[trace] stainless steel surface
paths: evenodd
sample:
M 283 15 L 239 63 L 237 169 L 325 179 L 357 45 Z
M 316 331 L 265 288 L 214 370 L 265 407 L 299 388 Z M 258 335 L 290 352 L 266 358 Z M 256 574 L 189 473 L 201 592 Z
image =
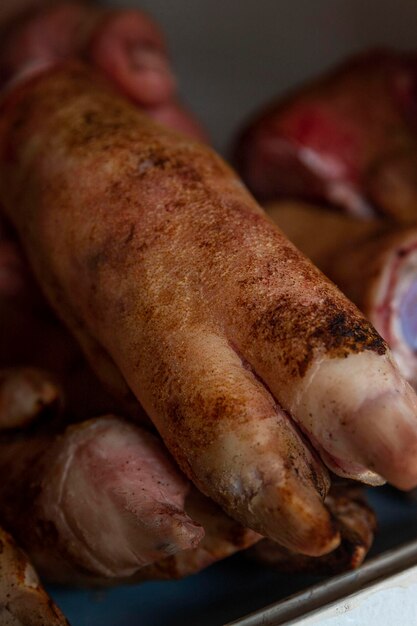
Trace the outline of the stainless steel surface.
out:
M 285 600 L 258 611 L 244 618 L 228 623 L 228 626 L 278 626 L 298 623 L 299 617 L 305 619 L 313 612 L 335 603 L 346 604 L 348 597 L 359 592 L 364 593 L 371 587 L 382 580 L 387 580 L 397 574 L 417 565 L 417 540 L 396 549 L 391 550 L 367 563 L 358 570 L 335 577 L 314 586 Z

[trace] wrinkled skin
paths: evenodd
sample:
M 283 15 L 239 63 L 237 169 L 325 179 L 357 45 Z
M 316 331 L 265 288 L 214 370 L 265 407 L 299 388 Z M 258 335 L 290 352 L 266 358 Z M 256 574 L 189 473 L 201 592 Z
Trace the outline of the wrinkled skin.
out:
M 50 581 L 69 584 L 109 585 L 136 580 L 177 577 L 196 572 L 210 564 L 258 541 L 258 536 L 229 519 L 213 504 L 197 493 L 189 493 L 190 484 L 173 463 L 160 441 L 153 435 L 114 416 L 106 416 L 63 429 L 58 423 L 42 420 L 36 429 L 26 430 L 30 418 L 22 410 L 20 424 L 16 419 L 14 432 L 4 431 L 0 438 L 0 471 L 9 478 L 0 485 L 0 518 L 27 551 L 40 574 Z M 21 401 L 29 393 L 23 386 L 20 390 Z M 33 416 L 31 424 L 40 420 L 39 416 Z M 20 401 L 20 406 L 30 405 Z M 17 377 L 13 371 L 9 376 Z
M 184 513 L 184 504 L 189 484 L 168 459 L 161 444 L 151 435 L 116 418 L 108 417 L 90 421 L 68 429 L 61 437 L 48 430 L 31 435 L 29 446 L 28 436 L 4 435 L 1 440 L 1 473 L 10 477 L 0 487 L 1 516 L 3 523 L 13 530 L 15 536 L 30 555 L 39 572 L 55 582 L 70 581 L 79 571 L 109 579 L 123 578 L 168 555 L 195 547 L 204 535 L 204 530 Z
M 13 531 L 33 558 L 40 574 L 54 582 L 94 586 L 111 585 L 142 580 L 178 578 L 193 573 L 257 541 L 259 536 L 228 519 L 213 503 L 193 492 L 188 498 L 189 485 L 168 458 L 166 451 L 151 435 L 116 418 L 101 418 L 70 428 L 61 436 L 62 422 L 69 420 L 68 409 L 77 408 L 77 419 L 104 406 L 117 405 L 100 388 L 95 378 L 89 373 L 67 333 L 56 322 L 51 326 L 50 315 L 45 321 L 24 305 L 26 299 L 33 304 L 28 273 L 20 271 L 19 277 L 26 287 L 17 299 L 4 291 L 0 300 L 2 327 L 10 341 L 2 346 L 2 357 L 8 360 L 36 361 L 47 362 L 59 375 L 63 386 L 57 386 L 57 374 L 53 377 L 40 369 L 15 367 L 0 371 L 0 425 L 1 473 L 9 476 L 0 489 L 0 517 Z M 36 344 L 57 343 L 54 351 L 44 354 L 36 352 Z M 12 570 L 9 578 L 4 577 L 4 584 L 14 585 Z M 100 493 L 100 503 L 94 500 L 98 488 Z M 97 536 L 102 539 L 91 544 L 92 538 Z M 116 495 L 125 492 L 125 500 Z M 112 545 L 112 555 L 108 551 L 108 545 Z M 62 349 L 69 342 L 71 349 Z M 0 268 L 9 269 L 6 262 Z M 125 511 L 130 510 L 130 522 Z M 128 559 L 129 551 L 135 558 Z
M 44 590 L 34 570 L 27 557 L 18 547 L 10 535 L 0 528 L 0 623 L 4 626 L 70 626 L 58 608 Z
M 388 343 L 404 377 L 416 388 L 417 384 L 417 361 L 416 357 L 417 329 L 415 310 L 417 290 L 417 230 L 415 226 L 397 226 L 385 221 L 363 221 L 312 205 L 282 201 L 267 205 L 267 212 L 276 224 L 285 232 L 289 239 L 313 261 L 362 311 Z
M 235 147 L 235 158 L 242 176 L 256 196 L 265 201 L 285 197 L 313 200 L 335 205 L 354 215 L 365 218 L 384 216 L 406 223 L 417 221 L 417 54 L 382 50 L 362 54 L 349 60 L 326 75 L 297 90 L 258 113 L 245 127 Z
M 105 73 L 110 80 L 146 112 L 162 122 L 200 139 L 206 139 L 205 133 L 189 111 L 185 111 L 177 102 L 173 77 L 163 36 L 156 24 L 142 12 L 129 10 L 107 10 L 82 2 L 26 2 L 11 7 L 5 6 L 0 14 L 0 23 L 5 25 L 0 48 L 0 75 L 4 84 L 15 75 L 25 74 L 67 58 L 82 57 Z M 110 412 L 123 412 L 136 418 L 147 419 L 126 389 L 115 389 L 113 381 L 106 379 L 106 390 L 90 372 L 76 344 L 48 309 L 35 284 L 13 233 L 0 215 L 0 297 L 0 338 L 1 342 L 0 367 L 31 365 L 53 371 L 61 385 L 65 385 L 67 400 L 73 419 L 84 419 L 90 416 Z M 33 346 L 28 354 L 27 345 Z M 109 390 L 117 402 L 108 394 Z
M 212 503 L 194 492 L 187 500 L 187 509 L 196 523 L 189 518 L 183 507 L 188 484 L 166 457 L 166 452 L 150 435 L 126 426 L 123 421 L 109 418 L 94 421 L 69 430 L 61 439 L 54 434 L 58 425 L 48 421 L 42 432 L 24 431 L 28 427 L 50 418 L 64 407 L 61 389 L 56 386 L 56 378 L 60 377 L 68 408 L 76 410 L 77 419 L 116 404 L 103 390 L 86 368 L 74 342 L 45 309 L 44 303 L 33 312 L 33 303 L 42 301 L 34 290 L 28 270 L 12 261 L 10 255 L 4 255 L 0 268 L 14 286 L 12 290 L 3 289 L 0 307 L 4 339 L 1 357 L 7 362 L 28 362 L 50 366 L 59 376 L 52 377 L 40 370 L 15 368 L 0 371 L 0 428 L 21 433 L 0 439 L 2 474 L 14 475 L 14 480 L 4 483 L 0 495 L 2 517 L 17 534 L 35 560 L 38 572 L 52 581 L 75 585 L 103 586 L 147 580 L 177 578 L 194 573 L 258 540 L 258 536 L 229 519 Z M 97 477 L 91 482 L 91 475 L 99 477 L 101 500 L 107 513 L 97 522 L 96 506 L 86 506 L 86 495 L 96 490 Z M 139 434 L 141 438 L 135 457 L 140 459 L 146 445 L 147 464 L 140 461 L 139 481 L 122 467 L 131 463 L 133 445 Z M 125 518 L 125 509 L 135 506 L 134 531 L 125 522 L 123 534 L 118 530 L 119 541 L 115 544 L 112 522 L 120 524 Z M 57 500 L 62 471 L 70 461 L 73 468 L 66 482 L 66 491 L 73 489 L 74 497 Z M 162 480 L 176 496 L 175 507 L 158 501 Z M 136 560 L 127 564 L 135 575 L 126 577 L 126 550 L 134 551 Z M 88 541 L 97 531 L 104 536 L 102 542 L 89 549 Z M 127 502 L 113 497 L 118 490 L 125 492 L 131 485 Z M 112 565 L 106 567 L 107 543 L 113 546 Z M 44 343 L 54 343 L 54 351 L 41 350 Z M 36 500 L 27 493 L 41 485 Z M 204 533 L 204 537 L 196 549 L 190 549 Z M 152 548 L 152 543 L 163 546 L 161 553 Z M 13 584 L 10 571 L 3 583 Z M 32 502 L 30 515 L 27 506 L 28 500 Z M 72 527 L 62 522 L 70 518 Z M 87 537 L 86 544 L 77 537 Z M 64 548 L 72 544 L 71 553 Z M 66 412 L 61 419 L 69 419 Z M 148 488 L 145 494 L 143 480 Z M 94 461 L 94 474 L 90 469 Z
M 188 514 L 204 528 L 205 534 L 198 546 L 193 550 L 187 550 L 159 561 L 145 568 L 127 582 L 138 582 L 146 580 L 166 580 L 179 579 L 197 572 L 219 560 L 245 549 L 256 543 L 262 538 L 252 531 L 243 527 L 227 516 L 210 500 L 194 489 L 186 500 L 185 507 Z
M 193 488 L 185 500 L 185 512 L 198 524 L 204 529 L 204 536 L 195 548 L 181 551 L 156 561 L 140 569 L 133 575 L 126 578 L 110 579 L 101 575 L 97 578 L 80 570 L 67 576 L 58 566 L 53 575 L 53 579 L 58 580 L 64 584 L 100 587 L 118 584 L 136 584 L 142 582 L 154 580 L 176 580 L 195 574 L 216 562 L 248 548 L 257 543 L 261 538 L 258 534 L 242 526 L 224 514 L 216 504 Z
M 5 25 L 0 47 L 0 75 L 4 83 L 12 78 L 61 61 L 66 58 L 82 57 L 105 73 L 108 78 L 140 107 L 161 122 L 199 139 L 206 139 L 205 133 L 189 111 L 183 110 L 176 101 L 175 82 L 171 69 L 163 36 L 156 24 L 142 12 L 129 10 L 110 11 L 82 2 L 31 2 L 27 0 L 25 6 L 16 2 L 12 8 L 6 4 L 0 12 L 0 23 Z M 92 375 L 76 345 L 48 309 L 38 290 L 11 230 L 0 215 L 0 336 L 1 344 L 0 367 L 31 365 L 53 371 L 62 386 L 65 382 L 67 401 L 73 419 L 84 419 L 92 415 L 123 410 L 124 414 L 147 419 L 126 389 L 116 389 L 112 380 L 106 379 L 106 391 Z M 118 399 L 116 405 L 107 391 Z M 33 346 L 28 354 L 27 345 Z
M 394 367 L 385 344 L 354 307 L 276 231 L 227 166 L 208 149 L 158 127 L 94 79 L 90 71 L 70 65 L 18 86 L 8 97 L 2 109 L 1 145 L 2 165 L 0 192 L 7 214 L 17 228 L 35 272 L 51 302 L 79 340 L 97 374 L 125 383 L 141 402 L 185 473 L 237 520 L 295 550 L 314 555 L 331 551 L 340 539 L 322 502 L 328 486 L 327 471 L 307 445 L 289 415 L 296 421 L 330 467 L 341 474 L 379 483 L 381 474 L 403 488 L 416 483 L 416 398 Z M 97 363 L 97 350 L 104 357 Z

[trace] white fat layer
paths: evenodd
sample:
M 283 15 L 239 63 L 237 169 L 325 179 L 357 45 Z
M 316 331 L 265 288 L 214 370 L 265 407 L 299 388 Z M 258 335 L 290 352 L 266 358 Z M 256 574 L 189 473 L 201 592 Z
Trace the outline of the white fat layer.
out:
M 363 219 L 370 219 L 375 218 L 375 212 L 371 205 L 363 198 L 359 190 L 354 186 L 342 181 L 335 181 L 327 184 L 327 193 L 329 200 L 346 209 L 350 214 Z
M 346 167 L 341 161 L 329 155 L 320 154 L 316 151 L 304 146 L 301 146 L 298 152 L 298 157 L 303 164 L 317 175 L 321 177 L 328 178 L 336 180 L 346 175 Z
M 350 213 L 362 218 L 372 218 L 375 214 L 375 212 L 370 204 L 366 202 L 363 196 L 355 186 L 346 182 L 346 166 L 339 160 L 334 158 L 330 155 L 326 155 L 320 154 L 316 151 L 302 146 L 298 153 L 298 157 L 302 163 L 324 181 L 329 181 L 326 185 L 326 191 L 329 199 L 338 205 L 343 207 Z

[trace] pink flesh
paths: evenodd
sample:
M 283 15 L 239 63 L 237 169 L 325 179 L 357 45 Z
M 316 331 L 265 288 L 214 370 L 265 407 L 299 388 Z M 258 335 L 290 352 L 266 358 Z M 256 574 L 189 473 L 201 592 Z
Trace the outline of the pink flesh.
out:
M 207 141 L 207 135 L 194 117 L 179 105 L 175 99 L 175 79 L 171 70 L 163 37 L 154 23 L 143 13 L 131 9 L 106 13 L 86 7 L 82 4 L 64 3 L 41 12 L 19 27 L 4 47 L 0 61 L 2 79 L 14 83 L 28 78 L 53 65 L 77 56 L 85 57 L 120 89 L 140 106 L 146 108 L 147 113 L 162 124 L 201 141 Z
M 245 130 L 237 149 L 237 156 L 244 179 L 259 198 L 269 200 L 288 195 L 323 201 L 340 206 L 351 213 L 365 217 L 372 216 L 380 207 L 368 180 L 387 160 L 416 149 L 415 140 L 417 129 L 417 65 L 416 55 L 387 50 L 370 52 L 349 61 L 323 79 L 319 79 L 288 98 L 272 105 Z
M 382 337 L 392 346 L 393 339 L 391 336 L 390 324 L 392 311 L 392 304 L 397 284 L 399 268 L 401 264 L 401 258 L 396 257 L 392 265 L 389 280 L 384 299 L 381 304 L 377 307 L 376 312 L 378 318 L 378 324 L 375 322 Z
M 145 566 L 175 553 L 196 547 L 204 535 L 204 529 L 189 517 L 184 509 L 189 483 L 170 459 L 163 445 L 151 434 L 116 417 L 108 416 L 71 426 L 61 436 L 28 434 L 29 439 L 14 438 L 0 442 L 0 471 L 11 479 L 0 485 L 0 500 L 4 523 L 13 528 L 17 539 L 28 552 L 41 573 L 55 580 L 69 580 L 73 573 L 82 571 L 88 576 L 112 579 L 130 576 Z M 54 542 L 51 549 L 51 529 Z
M 65 3 L 40 12 L 25 23 L 17 27 L 17 32 L 12 31 L 3 49 L 0 64 L 3 69 L 3 78 L 9 79 L 27 65 L 40 62 L 47 63 L 67 58 L 76 53 L 77 30 L 78 31 L 86 10 L 81 4 L 73 3 Z
M 408 345 L 413 351 L 417 352 L 417 279 L 412 282 L 408 290 L 404 295 L 400 305 L 400 318 L 402 333 Z
M 411 243 L 401 246 L 390 261 L 385 261 L 386 271 L 379 280 L 380 286 L 372 296 L 374 304 L 370 300 L 371 310 L 371 319 L 377 329 L 390 346 L 402 374 L 411 384 L 415 389 L 417 384 L 417 361 L 416 357 L 417 349 L 417 274 L 414 268 L 414 259 L 417 249 L 417 243 Z
M 287 135 L 287 141 L 296 143 L 297 149 L 307 148 L 312 152 L 320 155 L 328 161 L 328 165 L 323 171 L 323 176 L 331 180 L 343 179 L 352 182 L 357 182 L 358 178 L 357 163 L 357 155 L 361 148 L 361 137 L 354 125 L 347 120 L 339 117 L 331 108 L 327 110 L 325 103 L 321 106 L 312 104 L 294 111 L 287 121 L 287 125 L 283 136 Z
M 144 15 L 135 11 L 122 11 L 110 15 L 94 35 L 89 47 L 89 56 L 95 65 L 104 71 L 125 92 L 142 105 L 157 105 L 169 101 L 173 94 L 175 86 L 175 80 L 171 71 L 162 37 L 152 22 Z
M 391 325 L 392 317 L 395 313 L 395 305 L 396 293 L 401 274 L 401 268 L 408 258 L 410 254 L 417 250 L 417 244 L 401 249 L 391 263 L 389 279 L 384 298 L 381 303 L 376 309 L 377 318 L 374 322 L 378 330 L 391 347 L 398 338 L 392 336 Z M 416 281 L 412 281 L 399 306 L 400 323 L 402 330 L 407 327 L 403 336 L 407 342 L 411 341 L 410 347 L 412 347 L 415 341 L 412 336 L 414 332 L 411 327 L 415 324 L 411 319 L 413 315 L 412 309 L 412 305 L 414 298 L 414 291 L 416 287 Z

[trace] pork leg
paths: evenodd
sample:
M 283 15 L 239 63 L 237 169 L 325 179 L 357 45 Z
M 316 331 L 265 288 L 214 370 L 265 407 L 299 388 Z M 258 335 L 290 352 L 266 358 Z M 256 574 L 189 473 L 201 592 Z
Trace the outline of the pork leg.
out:
M 96 344 L 107 354 L 152 419 L 182 469 L 204 493 L 218 502 L 233 518 L 295 550 L 315 555 L 331 551 L 340 539 L 322 502 L 329 484 L 326 471 L 292 421 L 292 417 L 328 465 L 338 473 L 374 483 L 386 478 L 402 488 L 411 487 L 417 480 L 417 432 L 415 395 L 399 374 L 383 341 L 358 311 L 274 227 L 226 165 L 207 148 L 157 126 L 106 87 L 99 84 L 88 69 L 71 64 L 42 75 L 10 91 L 2 106 L 0 195 L 6 211 L 18 231 L 33 268 L 48 297 L 84 347 Z

